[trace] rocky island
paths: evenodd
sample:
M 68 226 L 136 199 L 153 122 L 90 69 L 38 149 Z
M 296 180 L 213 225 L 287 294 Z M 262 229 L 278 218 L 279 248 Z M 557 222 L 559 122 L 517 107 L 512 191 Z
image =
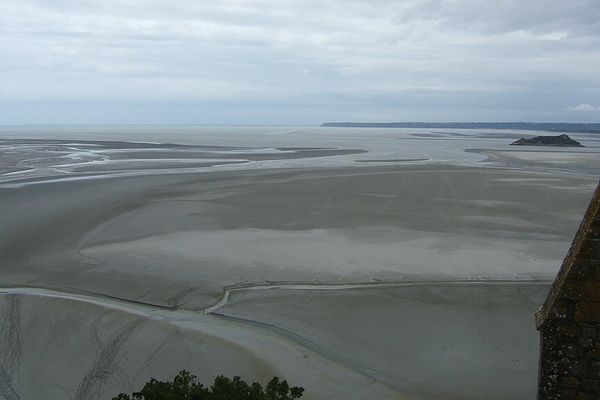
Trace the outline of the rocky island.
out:
M 572 139 L 566 134 L 562 134 L 557 136 L 537 136 L 530 138 L 521 138 L 510 144 L 513 145 L 538 146 L 557 146 L 580 147 L 584 147 L 580 143 Z

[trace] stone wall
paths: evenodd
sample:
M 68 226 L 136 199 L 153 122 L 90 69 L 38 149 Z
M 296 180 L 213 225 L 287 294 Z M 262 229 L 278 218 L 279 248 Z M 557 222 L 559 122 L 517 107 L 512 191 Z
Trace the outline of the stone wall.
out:
M 600 186 L 599 184 L 573 243 L 545 303 L 536 315 L 536 323 L 541 335 L 541 347 L 538 400 L 568 399 L 583 400 L 600 400 Z
M 600 323 L 589 323 L 571 324 L 553 321 L 543 328 L 541 332 L 541 345 L 540 374 L 538 400 L 570 399 L 585 400 L 598 400 L 600 393 L 600 349 L 598 345 L 600 338 Z

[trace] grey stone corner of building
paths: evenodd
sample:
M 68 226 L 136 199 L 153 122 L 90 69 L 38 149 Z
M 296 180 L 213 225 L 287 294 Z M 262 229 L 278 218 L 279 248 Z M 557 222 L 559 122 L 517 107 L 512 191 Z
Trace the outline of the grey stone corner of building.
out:
M 549 293 L 544 303 L 535 316 L 536 326 L 540 333 L 540 357 L 538 391 L 538 400 L 572 399 L 577 400 L 600 399 L 600 183 L 596 189 L 582 222 Z

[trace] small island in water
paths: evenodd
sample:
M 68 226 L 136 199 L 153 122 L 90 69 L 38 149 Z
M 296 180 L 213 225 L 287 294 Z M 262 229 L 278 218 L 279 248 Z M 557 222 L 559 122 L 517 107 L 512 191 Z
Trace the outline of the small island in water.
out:
M 584 147 L 582 144 L 574 140 L 565 134 L 554 136 L 537 136 L 530 138 L 521 138 L 510 144 L 513 145 L 538 146 L 555 146 L 578 147 Z

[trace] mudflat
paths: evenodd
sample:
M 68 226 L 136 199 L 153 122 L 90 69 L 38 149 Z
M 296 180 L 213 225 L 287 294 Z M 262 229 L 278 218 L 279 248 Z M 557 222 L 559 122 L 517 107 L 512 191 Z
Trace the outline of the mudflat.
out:
M 531 329 L 531 315 L 543 300 L 549 284 L 527 283 L 474 282 L 470 283 L 439 282 L 435 283 L 409 283 L 397 286 L 352 288 L 337 290 L 296 290 L 292 288 L 240 290 L 231 293 L 228 303 L 214 312 L 226 318 L 268 327 L 303 344 L 402 393 L 410 393 L 426 398 L 475 398 L 502 399 L 535 397 L 537 371 L 537 333 Z
M 11 399 L 39 397 L 42 392 L 49 398 L 101 399 L 138 388 L 152 376 L 167 380 L 185 367 L 208 383 L 220 372 L 263 381 L 277 374 L 307 389 L 305 398 L 398 398 L 417 399 L 532 398 L 535 387 L 538 340 L 532 318 L 559 266 L 597 182 L 596 142 L 582 138 L 587 148 L 576 151 L 514 152 L 507 147 L 515 133 L 487 135 L 483 133 L 331 130 L 313 129 L 259 134 L 254 131 L 217 135 L 199 130 L 196 135 L 154 132 L 135 140 L 114 139 L 128 132 L 85 133 L 86 140 L 77 139 L 77 133 L 32 133 L 29 140 L 0 131 L 0 296 L 3 343 L 0 347 L 0 391 Z
M 44 183 L 1 190 L 0 207 L 12 211 L 2 218 L 2 232 L 11 232 L 0 240 L 2 285 L 28 285 L 59 289 L 75 289 L 154 304 L 201 309 L 219 300 L 223 287 L 243 282 L 288 281 L 336 283 L 443 279 L 550 279 L 555 273 L 588 199 L 590 179 L 554 174 L 479 168 L 425 166 L 408 168 L 388 167 L 316 171 L 303 169 L 205 173 L 198 176 L 180 174 Z

